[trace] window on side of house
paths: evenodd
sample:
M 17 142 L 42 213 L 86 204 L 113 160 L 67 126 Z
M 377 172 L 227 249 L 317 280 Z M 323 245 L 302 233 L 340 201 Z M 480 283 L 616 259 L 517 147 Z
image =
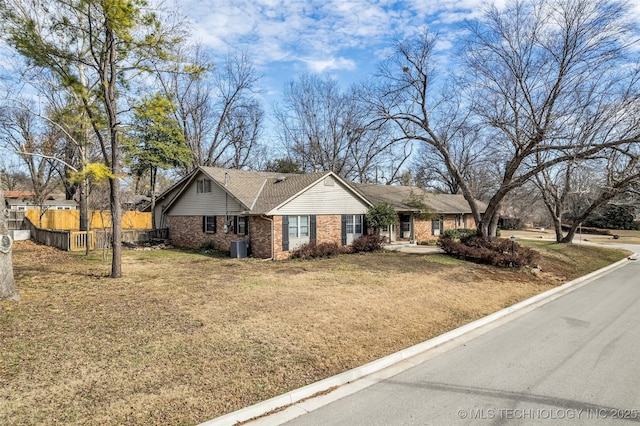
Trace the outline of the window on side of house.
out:
M 289 216 L 289 237 L 292 238 L 297 238 L 298 236 L 298 216 Z
M 443 229 L 442 217 L 432 220 L 432 235 L 436 236 L 440 235 Z
M 289 216 L 289 238 L 304 238 L 309 237 L 310 233 L 309 229 L 309 216 Z
M 235 222 L 236 226 L 235 233 L 239 235 L 247 235 L 248 233 L 248 217 L 244 216 L 236 216 L 235 218 Z
M 311 231 L 311 224 L 309 216 L 288 216 L 288 249 L 293 250 L 310 241 Z
M 309 217 L 307 216 L 299 216 L 299 237 L 309 237 Z
M 204 216 L 203 219 L 203 231 L 206 233 L 216 233 L 216 216 Z
M 354 218 L 354 233 L 357 234 L 362 234 L 363 232 L 362 228 L 363 222 L 363 216 L 361 215 L 355 215 Z
M 348 215 L 346 218 L 346 233 L 349 234 L 353 234 L 354 232 L 354 216 L 352 215 Z
M 211 180 L 207 179 L 201 179 L 196 181 L 196 185 L 197 193 L 210 193 L 211 191 Z

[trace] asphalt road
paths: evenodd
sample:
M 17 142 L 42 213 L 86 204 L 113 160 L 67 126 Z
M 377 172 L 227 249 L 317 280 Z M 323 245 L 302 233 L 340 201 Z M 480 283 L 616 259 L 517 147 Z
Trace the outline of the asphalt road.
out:
M 432 358 L 406 371 L 295 419 L 287 425 L 530 425 L 579 425 L 586 424 L 601 425 L 640 424 L 640 260 L 636 260 L 555 300 Z

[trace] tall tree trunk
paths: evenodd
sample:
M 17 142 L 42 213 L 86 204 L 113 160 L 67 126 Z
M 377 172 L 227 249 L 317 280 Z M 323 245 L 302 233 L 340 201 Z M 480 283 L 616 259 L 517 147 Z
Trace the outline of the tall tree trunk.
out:
M 122 250 L 122 212 L 120 188 L 120 161 L 119 128 L 116 97 L 117 63 L 118 52 L 115 47 L 115 37 L 113 28 L 107 28 L 105 32 L 108 49 L 107 58 L 102 64 L 103 79 L 105 83 L 103 88 L 105 109 L 108 116 L 110 145 L 110 167 L 112 175 L 109 179 L 110 191 L 110 201 L 112 220 L 112 251 L 111 278 L 120 278 L 122 274 L 121 254 Z
M 6 207 L 2 188 L 0 188 L 0 300 L 12 300 L 16 301 L 20 299 L 18 291 L 15 285 L 12 264 L 12 246 L 13 242 L 9 234 L 7 222 L 8 214 Z
M 157 171 L 156 167 L 152 166 L 150 169 L 150 176 L 151 174 L 150 183 L 150 206 L 152 214 L 152 229 L 155 230 L 156 228 L 156 220 L 154 212 L 156 201 L 156 196 L 155 191 Z
M 117 176 L 109 179 L 110 189 L 110 201 L 112 220 L 112 237 L 111 241 L 112 245 L 112 253 L 111 278 L 120 278 L 122 275 L 121 254 L 122 248 L 122 209 L 120 201 L 120 183 Z

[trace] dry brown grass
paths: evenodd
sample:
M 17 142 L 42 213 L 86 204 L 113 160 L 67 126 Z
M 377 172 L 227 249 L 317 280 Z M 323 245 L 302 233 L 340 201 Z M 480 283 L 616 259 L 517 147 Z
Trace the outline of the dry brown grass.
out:
M 87 258 L 24 242 L 15 242 L 14 270 L 23 301 L 0 303 L 0 424 L 195 424 L 354 367 L 432 337 L 524 299 L 625 255 L 619 251 L 605 257 L 600 249 L 573 247 L 548 250 L 541 263 L 542 273 L 508 270 L 470 264 L 438 255 L 414 255 L 391 252 L 345 256 L 315 261 L 264 262 L 259 260 L 214 258 L 180 251 L 124 252 L 124 279 L 107 279 L 108 265 L 93 257 Z M 567 260 L 577 256 L 600 259 L 578 269 L 566 266 Z

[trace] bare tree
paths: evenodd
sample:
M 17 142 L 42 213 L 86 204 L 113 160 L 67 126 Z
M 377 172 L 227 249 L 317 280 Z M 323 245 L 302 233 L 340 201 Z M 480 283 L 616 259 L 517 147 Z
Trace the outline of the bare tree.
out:
M 4 188 L 8 191 L 24 191 L 28 189 L 29 185 L 28 186 L 29 176 L 24 172 L 24 168 L 20 163 L 17 157 L 12 157 L 6 154 L 0 161 L 0 187 Z
M 385 123 L 371 123 L 371 116 L 366 104 L 361 102 L 362 95 L 355 86 L 343 92 L 336 81 L 313 74 L 307 74 L 300 77 L 298 81 L 290 81 L 285 89 L 283 104 L 276 107 L 276 118 L 281 130 L 281 138 L 289 157 L 305 171 L 322 170 L 330 170 L 345 178 L 362 182 L 370 182 L 376 179 L 377 172 L 387 172 L 386 180 L 390 182 L 397 179 L 399 171 L 411 153 L 412 145 L 395 141 L 389 137 Z
M 620 104 L 630 104 L 637 95 L 637 70 L 628 43 L 635 30 L 624 20 L 626 9 L 621 4 L 605 1 L 578 0 L 540 1 L 511 1 L 503 11 L 491 6 L 480 20 L 469 23 L 467 45 L 462 60 L 465 78 L 457 89 L 466 95 L 465 102 L 460 102 L 449 94 L 433 97 L 435 37 L 426 33 L 415 39 L 399 43 L 395 55 L 381 71 L 386 85 L 377 100 L 380 116 L 396 123 L 404 138 L 421 141 L 434 147 L 470 205 L 482 235 L 495 236 L 502 203 L 509 192 L 519 187 L 542 171 L 568 160 L 593 156 L 604 149 L 639 141 L 638 127 L 610 128 L 605 137 L 588 140 L 583 144 L 565 131 L 568 123 L 590 111 L 589 105 L 601 98 Z M 478 153 L 491 161 L 500 176 L 499 186 L 489 200 L 485 215 L 481 216 L 473 197 L 473 192 L 452 152 L 451 145 L 462 127 L 453 124 L 479 125 L 482 148 Z M 619 110 L 623 114 L 636 114 L 633 110 Z M 599 115 L 590 117 L 600 125 Z M 619 89 L 613 92 L 605 90 L 614 86 Z
M 477 127 L 455 133 L 456 139 L 448 145 L 451 156 L 472 193 L 475 199 L 488 201 L 499 186 L 500 177 L 492 163 L 479 151 L 483 145 L 476 143 L 480 137 Z M 415 171 L 415 180 L 417 185 L 426 189 L 443 193 L 458 194 L 462 192 L 459 181 L 447 169 L 440 153 L 432 145 L 422 144 L 419 148 L 419 154 L 413 161 L 413 167 Z
M 551 179 L 549 171 L 537 177 L 537 182 L 554 223 L 557 242 L 571 243 L 579 226 L 601 207 L 618 198 L 630 187 L 640 183 L 639 151 L 633 146 L 621 146 L 609 150 L 603 151 L 598 158 L 594 158 L 577 164 L 568 163 L 561 169 L 559 178 L 554 183 Z M 566 221 L 562 219 L 568 219 L 568 231 L 564 234 L 562 225 Z
M 34 203 L 40 207 L 41 217 L 45 210 L 45 201 L 59 182 L 53 164 L 53 159 L 57 155 L 56 149 L 57 129 L 48 123 L 39 123 L 37 117 L 26 110 L 20 109 L 5 109 L 0 116 L 0 135 L 5 144 L 5 148 L 19 156 L 29 173 L 30 185 L 34 195 L 33 197 Z
M 164 94 L 176 103 L 176 118 L 182 127 L 185 139 L 192 153 L 192 162 L 184 167 L 186 172 L 200 165 L 236 168 L 247 168 L 252 166 L 260 152 L 259 139 L 264 116 L 263 108 L 256 96 L 257 86 L 260 77 L 250 59 L 243 53 L 229 54 L 219 67 L 214 67 L 201 45 L 176 45 L 174 54 L 179 60 L 180 65 L 172 69 L 166 70 L 161 63 L 156 65 L 156 72 Z

